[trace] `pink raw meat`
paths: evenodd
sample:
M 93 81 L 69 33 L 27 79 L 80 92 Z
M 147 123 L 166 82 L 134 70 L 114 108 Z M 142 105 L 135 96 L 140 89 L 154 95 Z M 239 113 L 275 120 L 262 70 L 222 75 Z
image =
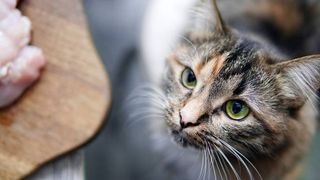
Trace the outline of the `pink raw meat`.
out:
M 17 1 L 15 0 L 1 0 L 0 3 L 0 108 L 8 105 L 17 99 L 31 84 L 37 80 L 40 75 L 40 70 L 45 66 L 45 60 L 42 51 L 38 47 L 27 45 L 30 41 L 31 21 L 26 17 L 21 15 L 21 12 L 15 8 Z

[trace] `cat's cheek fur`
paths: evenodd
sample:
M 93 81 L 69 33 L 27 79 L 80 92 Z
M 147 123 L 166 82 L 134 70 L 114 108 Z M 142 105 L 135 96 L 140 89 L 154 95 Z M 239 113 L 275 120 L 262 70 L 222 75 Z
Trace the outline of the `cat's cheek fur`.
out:
M 179 130 L 180 128 L 179 122 L 180 123 L 179 111 L 175 110 L 172 110 L 174 111 L 167 116 L 170 117 L 166 120 L 169 127 L 171 127 L 172 130 Z
M 263 149 L 263 145 L 266 144 L 265 140 L 267 139 L 265 130 L 261 123 L 251 114 L 242 120 L 233 120 L 229 118 L 225 115 L 220 116 L 217 120 L 212 122 L 211 128 L 213 133 L 219 138 L 225 141 L 234 147 L 235 147 L 242 153 L 248 155 L 252 155 L 254 149 L 261 151 L 268 152 L 271 150 Z M 249 146 L 252 149 L 248 149 Z

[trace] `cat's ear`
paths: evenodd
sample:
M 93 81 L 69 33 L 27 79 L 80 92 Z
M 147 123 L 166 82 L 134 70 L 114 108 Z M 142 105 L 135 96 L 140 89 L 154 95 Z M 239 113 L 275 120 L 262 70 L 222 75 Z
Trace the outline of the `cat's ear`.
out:
M 280 88 L 282 89 L 282 93 L 292 104 L 292 106 L 300 106 L 304 104 L 307 99 L 315 100 L 313 99 L 317 97 L 317 92 L 320 88 L 320 55 L 311 55 L 313 56 L 308 56 L 276 64 L 278 70 L 280 74 Z
M 215 26 L 217 30 L 221 33 L 225 34 L 227 31 L 227 29 L 225 25 L 220 12 L 218 8 L 216 0 L 211 0 L 212 2 L 214 12 L 215 20 Z

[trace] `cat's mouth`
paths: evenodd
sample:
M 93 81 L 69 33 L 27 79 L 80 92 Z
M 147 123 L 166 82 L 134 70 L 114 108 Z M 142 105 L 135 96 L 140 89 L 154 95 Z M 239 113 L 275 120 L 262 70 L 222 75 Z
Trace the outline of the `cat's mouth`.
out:
M 194 137 L 182 130 L 172 130 L 171 133 L 175 141 L 175 142 L 184 147 L 192 147 L 198 149 L 203 149 L 205 146 L 201 137 Z
M 176 143 L 184 147 L 191 147 L 197 149 L 205 149 L 209 147 L 222 147 L 221 143 L 219 138 L 214 135 L 213 133 L 208 131 L 200 125 L 196 127 L 181 128 L 183 127 L 175 126 L 170 126 L 170 131 L 173 138 Z

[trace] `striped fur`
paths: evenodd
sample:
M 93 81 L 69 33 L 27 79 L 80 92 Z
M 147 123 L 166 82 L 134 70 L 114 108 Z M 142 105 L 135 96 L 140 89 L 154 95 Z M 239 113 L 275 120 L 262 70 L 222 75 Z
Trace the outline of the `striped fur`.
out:
M 316 49 L 320 47 L 314 47 L 299 53 L 287 52 L 294 49 L 274 40 L 275 36 L 267 36 L 265 32 L 257 33 L 255 28 L 245 33 L 231 24 L 240 17 L 228 18 L 229 26 L 211 26 L 207 24 L 205 28 L 190 28 L 172 50 L 166 61 L 165 73 L 161 84 L 168 102 L 165 111 L 167 125 L 172 135 L 178 143 L 185 147 L 189 147 L 201 150 L 210 148 L 217 153 L 224 152 L 237 171 L 247 171 L 239 176 L 244 179 L 256 178 L 271 179 L 288 179 L 297 178 L 305 154 L 315 131 L 317 110 L 315 106 L 317 89 L 320 89 L 320 55 L 316 55 L 297 58 L 293 58 L 293 54 L 307 54 L 310 49 Z M 277 11 L 272 7 L 283 8 L 286 13 L 293 17 L 300 16 L 298 10 L 301 4 L 292 4 L 291 8 L 283 6 L 283 2 L 299 2 L 287 0 L 273 2 L 269 4 L 265 1 L 258 7 L 263 9 L 261 16 L 254 10 L 248 12 L 255 21 L 260 20 L 264 22 L 271 18 L 268 14 L 270 10 Z M 234 99 L 241 100 L 247 103 L 251 110 L 251 114 L 242 121 L 235 121 L 227 117 L 223 108 L 226 101 Z M 283 24 L 282 14 L 275 13 L 274 16 L 279 16 L 274 24 L 278 30 L 292 38 L 301 33 L 295 31 L 304 24 L 298 20 Z M 191 113 L 198 114 L 200 123 L 196 126 L 184 129 L 179 125 L 181 109 L 192 104 Z M 181 84 L 181 73 L 187 67 L 193 70 L 197 79 L 197 85 L 193 90 L 187 89 Z M 232 153 L 229 148 L 233 148 L 247 158 L 253 165 L 247 169 L 245 165 L 235 163 L 240 159 Z M 236 173 L 231 173 L 229 179 L 237 179 Z M 202 27 L 204 23 L 194 23 Z

